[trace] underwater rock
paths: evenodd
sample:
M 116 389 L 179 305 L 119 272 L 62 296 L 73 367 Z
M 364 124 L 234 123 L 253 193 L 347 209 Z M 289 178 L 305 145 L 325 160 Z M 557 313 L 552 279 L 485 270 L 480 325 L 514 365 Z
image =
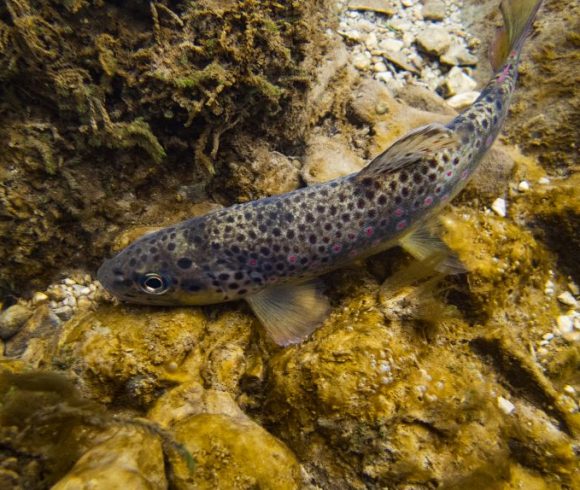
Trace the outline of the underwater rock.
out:
M 454 109 L 459 111 L 464 109 L 470 106 L 479 96 L 481 92 L 475 91 L 470 91 L 468 92 L 464 92 L 460 94 L 455 95 L 447 99 L 446 103 Z
M 21 304 L 16 304 L 9 307 L 0 313 L 0 338 L 5 340 L 11 337 L 20 330 L 28 319 L 32 316 L 33 312 L 28 306 Z
M 266 143 L 258 143 L 248 138 L 238 140 L 236 144 L 236 152 L 241 156 L 239 160 L 230 162 L 229 166 L 232 173 L 232 177 L 240 191 L 238 201 L 245 201 L 257 199 L 263 197 L 285 193 L 297 189 L 300 185 L 300 176 L 298 162 L 276 151 L 272 151 Z
M 364 160 L 353 151 L 346 142 L 341 140 L 339 136 L 333 137 L 329 137 L 321 135 L 316 135 L 309 140 L 307 149 L 301 174 L 306 183 L 311 184 L 324 182 L 359 171 L 364 165 Z
M 67 323 L 60 338 L 56 358 L 57 362 L 67 366 L 77 374 L 84 388 L 91 393 L 91 397 L 102 402 L 109 402 L 118 397 L 137 406 L 148 406 L 165 387 L 176 383 L 175 371 L 199 342 L 207 322 L 199 308 L 192 307 L 161 310 L 149 309 L 145 307 L 102 306 L 94 312 L 89 312 L 79 315 Z
M 173 461 L 174 469 L 174 486 L 179 490 L 195 487 L 202 490 L 220 488 L 242 489 L 247 488 L 269 488 L 282 490 L 299 489 L 301 480 L 300 467 L 295 457 L 285 445 L 254 422 L 248 419 L 219 414 L 198 414 L 177 423 L 173 428 L 177 440 L 181 442 L 190 453 L 196 463 L 191 471 L 181 461 Z
M 451 43 L 451 37 L 445 28 L 438 26 L 429 26 L 417 35 L 416 42 L 422 49 L 428 53 L 436 55 L 443 55 L 449 47 Z
M 440 0 L 424 0 L 422 10 L 423 18 L 427 20 L 432 20 L 439 21 L 444 19 L 446 11 L 445 3 Z
M 55 351 L 62 323 L 58 317 L 44 304 L 34 310 L 34 313 L 21 329 L 16 334 L 6 341 L 4 354 L 8 357 L 13 357 L 20 356 L 20 359 L 31 363 L 32 366 L 37 367 L 50 364 Z
M 55 490 L 88 490 L 94 488 L 160 490 L 167 489 L 168 485 L 165 475 L 163 452 L 159 438 L 141 429 L 124 427 L 111 429 L 108 434 L 99 436 L 99 440 L 106 439 L 82 455 L 71 470 L 51 488 Z
M 447 97 L 451 97 L 461 93 L 473 91 L 477 86 L 477 82 L 466 74 L 455 65 L 448 73 L 444 83 L 443 88 Z
M 476 65 L 478 61 L 478 58 L 470 53 L 464 45 L 457 42 L 453 42 L 449 48 L 445 53 L 441 55 L 440 59 L 442 63 L 453 66 L 460 65 Z
M 351 0 L 348 4 L 348 8 L 351 10 L 359 10 L 364 11 L 366 10 L 381 13 L 387 15 L 393 15 L 396 11 L 396 6 L 394 0 Z

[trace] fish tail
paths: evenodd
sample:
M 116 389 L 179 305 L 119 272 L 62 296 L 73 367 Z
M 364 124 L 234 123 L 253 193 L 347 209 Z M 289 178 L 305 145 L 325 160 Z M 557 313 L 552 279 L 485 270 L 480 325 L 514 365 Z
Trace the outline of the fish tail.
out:
M 500 7 L 504 22 L 504 27 L 498 30 L 495 38 L 490 47 L 490 60 L 494 70 L 498 71 L 512 52 L 519 52 L 530 30 L 542 0 L 503 0 Z

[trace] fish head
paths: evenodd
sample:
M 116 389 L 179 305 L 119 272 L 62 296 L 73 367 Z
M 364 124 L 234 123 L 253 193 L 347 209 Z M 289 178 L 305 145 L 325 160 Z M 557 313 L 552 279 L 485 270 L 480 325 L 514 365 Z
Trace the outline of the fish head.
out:
M 204 260 L 201 253 L 185 241 L 166 239 L 170 236 L 175 237 L 175 232 L 160 230 L 137 240 L 110 259 L 105 261 L 98 270 L 97 278 L 106 290 L 121 301 L 132 303 L 158 305 L 203 304 L 215 302 L 216 291 L 201 265 Z

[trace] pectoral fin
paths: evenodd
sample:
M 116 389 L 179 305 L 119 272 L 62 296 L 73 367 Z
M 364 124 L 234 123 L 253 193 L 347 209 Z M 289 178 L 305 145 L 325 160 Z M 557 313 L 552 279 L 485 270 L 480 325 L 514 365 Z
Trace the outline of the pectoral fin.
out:
M 300 284 L 284 285 L 268 288 L 254 295 L 245 298 L 274 341 L 281 346 L 298 343 L 307 337 L 320 325 L 327 315 L 329 310 L 329 304 L 327 299 L 321 291 L 320 283 L 313 281 Z
M 435 263 L 435 270 L 447 274 L 457 274 L 466 272 L 466 268 L 460 261 L 456 254 L 439 238 L 435 236 L 426 228 L 422 227 L 404 236 L 399 242 L 403 249 L 421 262 L 431 257 Z

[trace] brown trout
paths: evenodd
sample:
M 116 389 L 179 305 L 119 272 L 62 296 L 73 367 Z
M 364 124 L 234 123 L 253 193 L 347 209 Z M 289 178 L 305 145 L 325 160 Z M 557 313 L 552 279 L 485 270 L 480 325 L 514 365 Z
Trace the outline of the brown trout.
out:
M 276 342 L 282 345 L 298 342 L 311 333 L 325 318 L 329 305 L 314 278 L 351 262 L 400 244 L 415 256 L 425 259 L 438 244 L 425 239 L 424 224 L 463 188 L 501 129 L 515 85 L 521 49 L 541 2 L 534 0 L 504 0 L 501 5 L 505 28 L 499 31 L 490 53 L 496 74 L 473 105 L 446 125 L 432 124 L 411 131 L 374 159 L 358 173 L 288 193 L 237 205 L 186 221 L 142 237 L 102 265 L 97 278 L 113 295 L 126 302 L 159 305 L 202 305 L 245 299 Z

